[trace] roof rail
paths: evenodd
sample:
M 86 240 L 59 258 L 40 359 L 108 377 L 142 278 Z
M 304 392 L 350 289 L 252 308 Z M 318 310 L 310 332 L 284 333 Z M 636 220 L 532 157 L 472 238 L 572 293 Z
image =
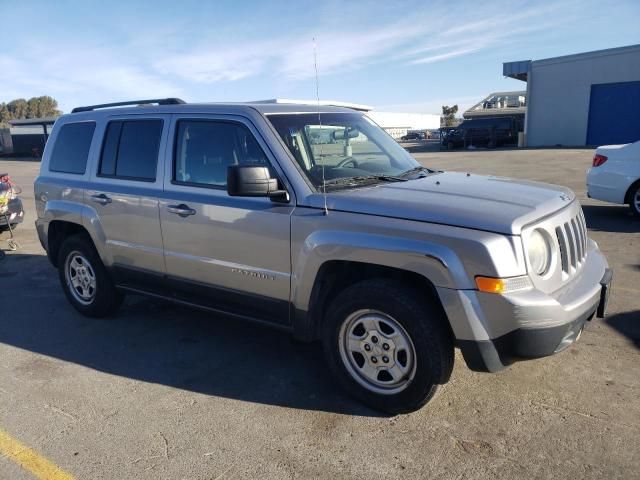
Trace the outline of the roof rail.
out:
M 184 100 L 177 98 L 166 98 L 164 99 L 158 99 L 140 100 L 121 102 L 94 105 L 77 107 L 73 109 L 71 113 L 85 112 L 105 108 L 125 106 L 132 105 L 144 105 L 148 104 L 167 105 L 185 104 L 186 102 Z

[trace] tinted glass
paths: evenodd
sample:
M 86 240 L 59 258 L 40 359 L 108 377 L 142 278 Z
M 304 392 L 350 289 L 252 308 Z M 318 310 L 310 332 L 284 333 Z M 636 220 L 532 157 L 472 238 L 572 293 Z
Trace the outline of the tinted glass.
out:
M 174 174 L 174 182 L 218 186 L 222 187 L 226 186 L 228 167 L 232 165 L 253 164 L 269 166 L 268 160 L 252 134 L 245 126 L 239 124 L 224 122 L 202 121 L 179 121 L 175 149 Z
M 122 123 L 122 127 L 116 163 L 116 176 L 155 181 L 159 148 L 162 130 L 162 120 L 141 120 L 139 121 L 126 121 Z
M 313 114 L 292 114 L 270 115 L 269 119 L 310 181 L 317 187 L 334 184 L 349 185 L 342 179 L 373 178 L 383 175 L 400 175 L 414 169 L 420 165 L 390 136 L 365 115 L 358 113 L 315 113 Z
M 107 128 L 103 148 L 101 160 L 100 173 L 103 175 L 107 175 L 111 176 L 115 175 L 116 167 L 116 161 L 118 150 L 118 146 L 122 124 L 123 123 L 118 121 L 116 122 L 110 122 Z
M 49 171 L 79 174 L 84 174 L 86 167 L 87 159 L 95 127 L 95 122 L 84 122 L 80 123 L 72 123 L 63 125 L 58 134 L 49 165 Z

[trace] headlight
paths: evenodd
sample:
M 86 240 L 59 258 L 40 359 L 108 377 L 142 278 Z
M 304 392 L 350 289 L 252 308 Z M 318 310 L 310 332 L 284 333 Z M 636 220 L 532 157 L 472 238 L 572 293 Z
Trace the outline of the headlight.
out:
M 532 270 L 538 275 L 544 275 L 548 271 L 551 261 L 551 247 L 546 235 L 543 231 L 536 229 L 530 234 L 528 244 L 527 253 Z

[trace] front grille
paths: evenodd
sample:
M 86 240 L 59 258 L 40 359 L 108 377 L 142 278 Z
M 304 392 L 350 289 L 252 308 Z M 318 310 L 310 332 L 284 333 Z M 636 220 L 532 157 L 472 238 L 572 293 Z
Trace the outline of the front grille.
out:
M 582 264 L 586 256 L 587 250 L 587 232 L 586 223 L 581 209 L 578 214 L 562 225 L 558 226 L 555 230 L 559 245 L 562 269 L 567 275 L 577 271 Z

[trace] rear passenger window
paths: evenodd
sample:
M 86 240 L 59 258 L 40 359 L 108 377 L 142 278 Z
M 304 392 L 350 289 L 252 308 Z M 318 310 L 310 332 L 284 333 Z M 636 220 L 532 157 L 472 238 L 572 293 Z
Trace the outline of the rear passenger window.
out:
M 50 161 L 49 166 L 49 171 L 76 174 L 85 174 L 86 166 L 89 151 L 95 128 L 95 122 L 83 122 L 81 123 L 69 123 L 62 126 L 58 134 Z
M 144 181 L 155 181 L 160 143 L 163 125 L 162 120 L 134 120 L 130 121 L 112 121 L 108 125 L 103 146 L 99 174 L 101 176 L 113 177 Z
M 234 165 L 256 164 L 267 166 L 271 169 L 267 158 L 251 132 L 244 125 L 228 122 L 186 120 L 178 122 L 173 177 L 173 182 L 206 186 L 225 187 L 227 182 L 227 171 L 229 166 Z

